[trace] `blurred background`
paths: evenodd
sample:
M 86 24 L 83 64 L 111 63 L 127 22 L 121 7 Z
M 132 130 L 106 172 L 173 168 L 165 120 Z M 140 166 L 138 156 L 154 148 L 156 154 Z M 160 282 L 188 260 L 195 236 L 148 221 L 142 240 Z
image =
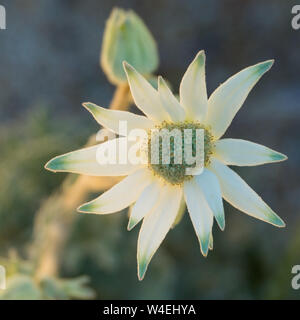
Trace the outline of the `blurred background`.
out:
M 7 30 L 0 32 L 0 263 L 7 268 L 9 277 L 19 276 L 1 298 L 41 298 L 34 277 L 34 265 L 41 251 L 46 252 L 59 237 L 63 237 L 55 276 L 60 284 L 74 288 L 82 293 L 70 295 L 74 298 L 84 298 L 83 290 L 75 280 L 68 286 L 64 279 L 77 279 L 84 274 L 90 278 L 85 286 L 86 297 L 105 299 L 299 299 L 300 292 L 291 288 L 292 266 L 300 263 L 300 174 L 297 166 L 300 160 L 299 138 L 300 102 L 300 31 L 293 30 L 291 25 L 293 1 L 285 0 L 209 0 L 112 1 L 106 0 L 67 1 L 59 0 L 0 0 L 7 10 Z M 136 273 L 136 246 L 139 226 L 129 233 L 126 229 L 128 216 L 126 212 L 105 216 L 78 214 L 74 208 L 58 233 L 53 232 L 52 237 L 44 236 L 54 224 L 58 224 L 65 212 L 60 212 L 57 197 L 62 184 L 73 183 L 74 175 L 54 174 L 44 170 L 44 165 L 51 157 L 82 147 L 91 135 L 99 130 L 99 126 L 80 104 L 87 100 L 103 106 L 110 104 L 114 89 L 99 66 L 99 57 L 105 23 L 114 6 L 133 9 L 144 21 L 157 41 L 160 63 L 156 73 L 167 78 L 176 93 L 185 69 L 200 49 L 205 49 L 207 56 L 207 84 L 209 94 L 223 81 L 243 68 L 268 59 L 275 58 L 275 65 L 257 85 L 234 120 L 225 136 L 250 140 L 267 146 L 288 155 L 289 160 L 282 163 L 250 168 L 237 168 L 238 172 L 286 222 L 287 228 L 279 229 L 250 217 L 225 204 L 226 228 L 223 233 L 214 225 L 214 249 L 206 259 L 202 257 L 189 217 L 185 214 L 181 223 L 170 231 L 154 258 L 144 280 L 139 283 Z M 66 298 L 55 291 L 48 282 L 46 298 Z M 94 190 L 85 197 L 84 202 L 101 193 Z

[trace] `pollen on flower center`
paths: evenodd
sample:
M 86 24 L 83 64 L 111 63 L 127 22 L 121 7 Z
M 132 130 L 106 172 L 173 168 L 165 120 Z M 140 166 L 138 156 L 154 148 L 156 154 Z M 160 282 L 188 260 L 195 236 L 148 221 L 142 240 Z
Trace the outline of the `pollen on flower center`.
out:
M 213 138 L 208 128 L 200 123 L 195 121 L 188 121 L 173 123 L 171 123 L 164 121 L 148 134 L 147 154 L 148 158 L 148 167 L 152 170 L 154 174 L 159 176 L 169 183 L 176 185 L 181 184 L 186 180 L 191 179 L 192 175 L 188 175 L 186 169 L 196 167 L 196 163 L 191 163 L 186 159 L 187 145 L 191 151 L 192 156 L 196 156 L 198 136 L 197 131 L 203 131 L 203 142 L 202 146 L 203 158 L 203 163 L 206 167 L 209 163 L 213 147 Z M 188 142 L 187 133 L 191 134 Z M 179 138 L 175 136 L 175 132 L 179 134 Z M 157 148 L 154 150 L 155 143 Z M 154 161 L 153 157 L 158 160 Z M 163 160 L 167 158 L 169 161 Z M 177 160 L 179 156 L 180 161 Z

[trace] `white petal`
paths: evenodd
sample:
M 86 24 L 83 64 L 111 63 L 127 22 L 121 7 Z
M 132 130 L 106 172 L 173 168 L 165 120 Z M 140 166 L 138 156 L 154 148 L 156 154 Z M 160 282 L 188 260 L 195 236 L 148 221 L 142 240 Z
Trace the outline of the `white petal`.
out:
M 145 165 L 139 164 L 133 164 L 126 160 L 125 162 L 120 160 L 125 155 L 121 155 L 119 151 L 119 146 L 122 145 L 129 149 L 131 145 L 135 144 L 135 142 L 128 141 L 126 137 L 115 139 L 90 147 L 71 152 L 54 158 L 45 165 L 45 168 L 54 172 L 68 172 L 88 175 L 93 176 L 122 176 L 127 175 L 135 171 Z M 109 153 L 110 149 L 113 153 L 115 149 L 115 161 L 110 163 L 99 163 L 98 155 L 105 151 Z
M 194 228 L 199 241 L 202 254 L 205 256 L 207 255 L 209 247 L 210 236 L 213 224 L 213 213 L 208 204 L 206 200 L 204 195 L 195 180 L 196 179 L 192 179 L 184 182 L 184 194 L 187 206 Z
M 124 63 L 124 67 L 130 87 L 133 98 L 137 107 L 141 109 L 146 115 L 150 119 L 156 121 L 171 120 L 168 114 L 162 105 L 159 96 L 158 92 L 152 87 L 146 79 L 135 70 L 132 66 L 125 62 Z
M 228 167 L 217 160 L 213 159 L 211 161 L 210 169 L 215 173 L 219 180 L 222 192 L 223 198 L 227 201 L 233 206 L 249 215 L 279 227 L 284 227 L 285 225 L 281 218 L 275 213 L 272 210 L 249 186 L 241 177 Z
M 161 102 L 164 107 L 167 111 L 171 118 L 174 122 L 179 122 L 185 120 L 185 112 L 184 110 L 169 88 L 167 84 L 161 76 L 159 76 L 158 79 L 158 90 L 161 100 Z
M 247 68 L 238 73 L 230 78 L 216 89 L 209 99 L 207 116 L 205 122 L 207 125 L 211 126 L 212 133 L 216 139 L 220 138 L 223 135 L 233 119 L 235 115 L 241 107 L 251 90 L 265 72 L 269 70 L 273 63 L 273 59 Z
M 112 131 L 119 134 L 123 135 L 123 132 L 119 132 L 120 121 L 126 122 L 127 126 L 127 133 L 134 129 L 142 129 L 147 130 L 153 127 L 154 123 L 150 120 L 144 116 L 134 114 L 126 111 L 114 110 L 103 108 L 92 103 L 83 103 L 83 106 L 93 115 L 97 122 Z
M 207 94 L 205 74 L 205 55 L 204 51 L 200 51 L 195 58 L 188 68 L 182 79 L 180 86 L 180 103 L 186 111 L 187 116 L 188 120 L 196 120 L 201 121 L 206 117 L 208 103 Z
M 267 163 L 276 162 L 282 161 L 287 159 L 286 156 L 262 145 L 254 143 L 249 141 L 238 139 L 223 139 L 216 142 L 213 156 L 222 162 L 227 165 L 246 166 L 252 166 L 259 165 Z
M 97 198 L 89 202 L 84 204 L 78 208 L 79 212 L 89 213 L 106 214 L 117 212 L 124 209 L 129 206 L 136 201 L 144 189 L 151 183 L 152 179 L 152 175 L 149 169 L 144 168 L 138 170 L 127 177 Z
M 205 168 L 202 173 L 203 174 L 195 176 L 195 179 L 197 183 L 205 197 L 208 204 L 212 211 L 221 230 L 224 230 L 225 226 L 225 221 L 224 210 L 221 191 L 218 179 L 217 178 L 214 173 Z
M 138 262 L 138 276 L 141 281 L 144 276 L 150 261 L 171 227 L 175 220 L 180 204 L 182 193 L 182 188 L 166 185 L 161 191 L 161 199 L 159 203 L 152 212 L 145 217 L 139 234 L 137 258 Z
M 186 209 L 186 205 L 183 193 L 182 195 L 179 208 L 178 212 L 176 216 L 176 218 L 171 228 L 174 229 L 177 225 L 178 224 L 180 223 L 185 213 Z
M 128 230 L 130 230 L 136 226 L 143 218 L 153 210 L 158 203 L 160 198 L 160 194 L 162 186 L 160 182 L 158 180 L 154 180 L 151 184 L 146 187 L 132 208 L 128 225 Z

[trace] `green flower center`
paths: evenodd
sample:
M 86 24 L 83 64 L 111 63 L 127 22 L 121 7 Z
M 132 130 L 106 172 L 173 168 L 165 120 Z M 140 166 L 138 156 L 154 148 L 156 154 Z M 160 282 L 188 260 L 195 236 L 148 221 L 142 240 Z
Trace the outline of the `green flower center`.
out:
M 192 179 L 193 175 L 187 174 L 187 168 L 191 169 L 197 167 L 197 161 L 192 162 L 186 158 L 186 154 L 190 153 L 193 158 L 197 157 L 197 153 L 202 152 L 202 162 L 204 166 L 208 166 L 214 145 L 212 135 L 207 127 L 198 122 L 194 121 L 193 122 L 187 121 L 175 123 L 169 123 L 164 121 L 164 122 L 156 126 L 154 130 L 150 131 L 148 135 L 148 148 L 147 152 L 148 160 L 148 165 L 155 175 L 159 176 L 169 183 L 176 185 L 181 184 L 186 180 Z M 200 137 L 202 137 L 202 143 L 200 143 Z M 199 135 L 200 130 L 202 135 Z

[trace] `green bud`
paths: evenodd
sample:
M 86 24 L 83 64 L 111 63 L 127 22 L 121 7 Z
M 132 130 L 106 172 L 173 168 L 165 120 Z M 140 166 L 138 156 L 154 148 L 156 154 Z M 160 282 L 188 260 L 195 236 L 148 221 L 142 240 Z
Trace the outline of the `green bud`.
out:
M 121 62 L 126 61 L 137 69 L 141 74 L 146 75 L 151 73 L 158 67 L 158 53 L 156 43 L 153 37 L 141 18 L 136 15 L 132 10 L 127 11 L 118 8 L 114 8 L 106 24 L 104 32 L 101 57 L 100 63 L 110 82 L 117 85 L 122 83 L 127 82 L 126 76 Z

